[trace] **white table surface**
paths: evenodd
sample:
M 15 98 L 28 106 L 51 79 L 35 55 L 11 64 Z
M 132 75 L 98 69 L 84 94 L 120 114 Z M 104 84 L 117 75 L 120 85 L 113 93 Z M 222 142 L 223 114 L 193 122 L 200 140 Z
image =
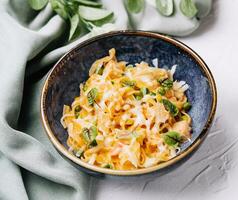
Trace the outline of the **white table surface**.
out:
M 238 0 L 215 0 L 212 12 L 205 20 L 194 34 L 188 37 L 179 39 L 192 48 L 205 60 L 212 72 L 216 81 L 218 92 L 218 103 L 216 115 L 213 126 L 208 136 L 197 152 L 185 163 L 177 169 L 172 171 L 168 174 L 148 180 L 127 182 L 112 180 L 96 180 L 92 181 L 94 186 L 93 189 L 95 193 L 92 199 L 101 200 L 151 200 L 158 199 L 162 200 L 179 199 L 185 200 L 190 199 L 196 200 L 197 199 L 210 200 L 214 199 L 219 200 L 229 199 L 230 200 L 238 200 L 238 141 L 238 43 Z

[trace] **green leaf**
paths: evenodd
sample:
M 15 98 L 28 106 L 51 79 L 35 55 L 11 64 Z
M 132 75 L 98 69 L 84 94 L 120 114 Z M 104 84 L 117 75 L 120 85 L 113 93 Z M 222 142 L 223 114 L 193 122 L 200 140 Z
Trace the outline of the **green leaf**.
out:
M 95 8 L 84 6 L 79 6 L 79 13 L 82 18 L 88 21 L 97 21 L 102 20 L 113 14 L 111 11 L 104 9 Z
M 32 9 L 36 10 L 40 10 L 47 5 L 48 1 L 49 0 L 28 0 L 28 2 Z
M 99 26 L 99 27 L 103 25 L 108 23 L 112 23 L 114 19 L 113 17 L 114 15 L 115 14 L 111 13 L 112 14 L 107 17 L 100 20 L 92 21 L 92 22 L 95 26 Z
M 72 17 L 74 15 L 78 13 L 78 6 L 79 6 L 77 2 L 75 2 L 72 0 L 66 0 L 68 1 L 64 0 L 63 0 L 64 2 L 66 9 L 67 7 L 68 15 Z M 63 1 L 61 0 L 59 0 L 61 1 Z
M 77 2 L 81 5 L 93 7 L 98 7 L 98 8 L 102 7 L 102 4 L 98 2 L 86 0 L 74 0 L 72 1 Z
M 78 14 L 76 14 L 72 17 L 70 17 L 70 29 L 69 40 L 71 40 L 74 35 L 75 32 L 78 26 L 79 22 L 79 18 Z
M 69 15 L 69 10 L 65 3 L 65 2 L 57 0 L 50 0 L 51 6 L 54 11 L 64 19 L 66 19 L 64 20 L 68 19 Z
M 125 4 L 128 11 L 132 13 L 137 13 L 141 12 L 144 8 L 145 4 L 145 1 L 143 0 L 125 0 Z
M 173 4 L 173 0 L 156 0 L 156 7 L 159 12 L 163 15 L 165 16 L 169 16 L 173 14 L 173 9 L 174 11 Z
M 89 105 L 93 105 L 94 103 L 94 102 L 98 96 L 98 92 L 97 88 L 93 88 L 88 92 L 87 97 Z
M 170 131 L 170 132 L 165 133 L 163 137 L 165 143 L 170 146 L 177 146 L 181 141 L 181 137 L 179 133 L 174 131 Z
M 196 6 L 194 2 L 192 1 L 194 0 L 181 0 L 180 2 L 180 6 L 179 4 L 181 12 L 187 17 L 192 18 L 196 15 L 198 11 Z
M 79 15 L 80 15 L 82 20 L 86 26 L 88 30 L 91 30 L 92 28 L 90 24 L 91 23 L 96 26 L 101 26 L 104 24 L 111 22 L 113 19 L 113 12 L 109 11 L 105 9 L 94 8 L 85 6 L 79 6 Z
M 168 100 L 166 99 L 162 99 L 162 102 L 166 110 L 168 110 L 172 116 L 177 116 L 179 112 L 178 108 L 172 103 Z

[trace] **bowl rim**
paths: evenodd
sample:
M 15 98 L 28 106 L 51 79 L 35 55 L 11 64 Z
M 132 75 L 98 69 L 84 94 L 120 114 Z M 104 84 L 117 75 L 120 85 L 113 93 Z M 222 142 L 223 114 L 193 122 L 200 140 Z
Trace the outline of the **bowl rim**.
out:
M 81 167 L 85 168 L 97 173 L 120 176 L 130 176 L 146 174 L 159 170 L 172 165 L 191 153 L 195 149 L 199 146 L 206 136 L 214 118 L 216 110 L 217 104 L 217 93 L 216 84 L 213 76 L 210 70 L 207 65 L 204 61 L 196 52 L 186 45 L 180 41 L 169 36 L 158 33 L 146 31 L 137 31 L 121 30 L 119 31 L 113 31 L 99 35 L 95 37 L 89 39 L 77 45 L 62 56 L 56 63 L 53 67 L 48 74 L 46 78 L 41 92 L 40 103 L 41 120 L 46 133 L 53 145 L 57 150 L 71 161 L 77 165 Z M 207 77 L 212 93 L 212 104 L 210 112 L 206 123 L 198 137 L 194 141 L 193 143 L 177 156 L 169 160 L 150 167 L 146 168 L 131 170 L 118 170 L 108 169 L 89 164 L 84 162 L 80 159 L 75 156 L 66 149 L 59 141 L 54 134 L 49 125 L 45 111 L 45 103 L 46 95 L 48 90 L 49 80 L 53 72 L 61 62 L 77 49 L 85 46 L 98 40 L 117 35 L 136 35 L 155 38 L 168 42 L 180 48 L 189 54 L 198 62 L 199 66 Z

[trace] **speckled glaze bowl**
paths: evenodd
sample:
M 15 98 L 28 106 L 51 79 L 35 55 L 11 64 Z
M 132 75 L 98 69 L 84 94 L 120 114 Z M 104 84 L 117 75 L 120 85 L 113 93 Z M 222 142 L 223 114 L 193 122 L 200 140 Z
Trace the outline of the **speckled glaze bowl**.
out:
M 215 82 L 209 69 L 203 60 L 191 49 L 182 43 L 169 37 L 155 33 L 138 31 L 133 32 L 129 31 L 119 31 L 117 32 L 112 32 L 95 37 L 80 44 L 66 54 L 58 61 L 49 74 L 42 89 L 41 104 L 41 113 L 43 125 L 50 140 L 61 155 L 72 163 L 73 165 L 91 175 L 100 176 L 112 175 L 117 176 L 136 176 L 146 174 L 162 173 L 167 170 L 171 170 L 176 167 L 181 163 L 186 161 L 185 157 L 188 158 L 191 154 L 201 143 L 205 137 L 212 122 L 216 108 L 217 98 Z M 186 92 L 188 99 L 192 104 L 192 108 L 189 112 L 193 122 L 192 125 L 193 131 L 191 141 L 183 144 L 180 152 L 177 156 L 170 160 L 148 168 L 126 171 L 121 171 L 102 168 L 85 163 L 69 152 L 66 142 L 68 136 L 67 132 L 62 126 L 60 122 L 64 104 L 71 105 L 75 97 L 79 95 L 79 84 L 88 79 L 88 72 L 92 63 L 96 60 L 107 55 L 110 48 L 115 48 L 118 60 L 122 60 L 131 63 L 137 63 L 141 61 L 147 62 L 153 67 L 152 60 L 158 57 L 158 63 L 160 67 L 168 69 L 176 64 L 177 68 L 174 78 L 177 80 L 183 80 L 188 83 L 189 88 Z

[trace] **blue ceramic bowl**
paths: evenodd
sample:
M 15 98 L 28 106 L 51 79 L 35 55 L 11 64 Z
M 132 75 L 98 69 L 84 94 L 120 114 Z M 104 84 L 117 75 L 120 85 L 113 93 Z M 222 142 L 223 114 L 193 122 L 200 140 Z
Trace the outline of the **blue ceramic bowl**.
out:
M 112 32 L 95 37 L 80 44 L 63 56 L 52 69 L 47 78 L 42 91 L 41 104 L 41 109 L 42 121 L 50 140 L 62 156 L 68 159 L 74 165 L 92 175 L 99 175 L 103 176 L 108 175 L 125 176 L 140 175 L 155 172 L 162 172 L 164 168 L 170 166 L 180 160 L 180 163 L 186 160 L 181 158 L 187 157 L 201 142 L 204 138 L 212 122 L 215 113 L 217 98 L 215 82 L 211 73 L 204 61 L 191 49 L 182 43 L 169 37 L 155 33 L 138 31 L 134 32 L 128 31 L 119 31 L 117 32 Z M 152 60 L 158 57 L 158 63 L 160 67 L 170 69 L 172 65 L 177 65 L 175 76 L 175 80 L 183 80 L 187 82 L 189 87 L 186 93 L 188 100 L 192 103 L 192 108 L 189 112 L 193 122 L 192 127 L 193 131 L 191 141 L 193 142 L 183 144 L 181 152 L 174 158 L 168 161 L 149 168 L 126 171 L 121 171 L 102 168 L 85 163 L 69 152 L 66 142 L 68 135 L 66 131 L 61 125 L 60 121 L 64 104 L 70 105 L 73 101 L 75 97 L 79 95 L 79 84 L 88 79 L 88 72 L 92 63 L 96 60 L 107 55 L 110 48 L 115 48 L 118 60 L 126 61 L 133 64 L 142 61 L 148 62 L 153 67 Z

